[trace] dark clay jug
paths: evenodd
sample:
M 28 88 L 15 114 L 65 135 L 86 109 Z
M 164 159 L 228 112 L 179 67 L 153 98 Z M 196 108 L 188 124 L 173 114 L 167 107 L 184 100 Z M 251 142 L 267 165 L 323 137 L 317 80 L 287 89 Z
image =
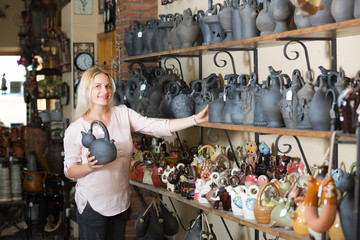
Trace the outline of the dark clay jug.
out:
M 103 165 L 111 162 L 115 160 L 117 154 L 117 150 L 114 144 L 114 140 L 110 140 L 108 131 L 106 127 L 101 121 L 97 120 L 95 120 L 90 124 L 90 128 L 88 132 L 86 133 L 82 131 L 81 130 L 82 138 L 82 142 L 83 146 L 89 149 L 90 153 L 89 157 L 95 156 L 95 160 L 98 160 L 97 165 Z M 96 124 L 100 125 L 104 132 L 104 138 L 100 139 L 96 139 L 94 135 L 92 133 L 94 124 Z
M 202 45 L 209 45 L 211 40 L 211 33 L 210 28 L 208 24 L 204 23 L 205 15 L 204 11 L 203 10 L 199 10 L 197 14 L 198 14 L 198 21 L 200 25 L 200 27 L 202 34 L 203 38 L 203 42 Z
M 313 15 L 309 16 L 309 19 L 312 25 L 313 26 L 317 26 L 326 24 L 330 23 L 334 23 L 335 21 L 331 13 L 331 6 L 332 0 L 322 0 L 321 3 L 321 5 L 325 8 L 323 9 L 318 11 Z
M 165 94 L 163 99 L 160 104 L 159 109 L 159 117 L 171 118 L 175 117 L 173 115 L 172 106 L 172 102 L 174 98 L 174 97 L 178 95 L 180 91 L 180 87 L 178 83 L 175 81 L 168 83 L 165 88 L 166 88 L 166 94 Z
M 145 53 L 145 47 L 144 43 L 143 38 L 144 25 L 141 23 L 136 23 L 136 28 L 134 33 L 132 36 L 132 54 L 135 55 L 141 55 Z
M 145 236 L 149 229 L 150 217 L 150 211 L 146 210 L 147 211 L 141 211 L 135 222 L 135 233 L 137 238 L 140 238 Z
M 274 30 L 273 33 L 278 33 L 290 30 L 290 22 L 293 16 L 294 10 L 294 6 L 290 0 L 272 0 L 269 7 L 269 14 L 270 16 L 274 21 L 276 25 Z
M 174 212 L 170 212 L 166 206 L 165 207 L 164 203 L 160 202 L 161 215 L 164 221 L 163 223 L 164 227 L 164 234 L 168 236 L 172 236 L 176 234 L 177 233 L 179 229 L 179 225 L 176 216 L 178 215 Z
M 161 15 L 163 14 L 159 15 L 160 19 L 157 20 L 157 24 L 155 25 L 154 32 L 151 42 L 151 46 L 152 52 L 159 52 L 164 50 L 163 45 L 163 41 L 166 36 L 166 31 L 164 28 L 160 28 L 159 25 L 164 22 L 165 18 L 165 15 Z
M 244 120 L 244 115 L 242 106 L 241 95 L 242 90 L 241 87 L 239 87 L 235 89 L 235 99 L 233 100 L 233 104 L 232 108 L 231 117 L 232 123 L 235 124 L 239 125 L 243 124 Z
M 195 93 L 194 89 L 191 93 L 187 93 L 187 91 L 181 91 L 178 95 L 173 98 L 172 105 L 172 114 L 174 118 L 182 118 L 186 117 L 191 116 L 195 113 L 195 101 L 193 95 Z
M 146 22 L 146 25 L 144 29 L 143 36 L 143 40 L 145 49 L 145 53 L 152 53 L 152 49 L 151 44 L 152 38 L 154 34 L 154 30 L 156 22 L 156 20 L 155 19 L 151 19 Z
M 244 125 L 249 125 L 264 126 L 267 124 L 264 118 L 260 105 L 260 99 L 262 91 L 262 87 L 257 83 L 257 76 L 255 72 L 254 72 L 250 74 L 249 84 L 246 86 L 244 86 L 244 91 L 241 92 L 241 97 L 244 116 Z
M 269 12 L 269 10 L 270 0 L 264 0 L 263 3 L 263 8 L 259 13 L 256 19 L 256 25 L 260 32 L 260 34 L 261 36 L 273 33 L 276 25 L 274 20 L 270 17 Z
M 233 101 L 235 97 L 235 91 L 236 85 L 234 84 L 227 84 L 227 86 L 225 86 L 224 92 L 224 96 L 225 106 L 223 110 L 223 112 L 222 123 L 227 124 L 231 124 L 233 123 L 231 118 L 232 114 Z
M 190 225 L 187 230 L 186 233 L 184 240 L 191 240 L 200 239 L 200 235 L 202 230 L 202 220 L 201 216 L 191 222 Z
M 242 37 L 243 39 L 255 37 L 260 35 L 260 33 L 257 27 L 256 26 L 256 19 L 258 14 L 257 9 L 257 4 L 255 0 L 245 0 L 242 2 L 244 3 L 239 6 L 239 12 L 241 20 Z
M 170 50 L 172 47 L 171 39 L 172 40 L 170 33 L 174 25 L 174 18 L 173 14 L 167 14 L 165 17 L 163 22 L 159 24 L 158 28 L 166 30 L 165 31 L 165 35 L 163 39 L 162 40 L 163 47 L 163 51 Z
M 168 45 L 169 50 L 178 49 L 182 48 L 181 47 L 181 42 L 179 38 L 178 39 L 178 34 L 179 26 L 182 21 L 183 17 L 181 14 L 177 13 L 174 14 L 174 19 L 173 26 L 170 31 L 169 43 L 169 47 Z
M 219 97 L 214 100 L 210 102 L 209 107 L 208 113 L 209 115 L 209 122 L 214 123 L 221 123 L 222 121 L 223 115 L 223 111 L 225 107 L 225 103 L 224 98 L 222 93 Z
M 133 35 L 135 31 L 136 27 L 135 24 L 131 23 L 129 27 L 129 30 L 125 28 L 125 32 L 124 41 L 125 48 L 128 56 L 133 56 L 134 54 L 132 52 L 132 41 Z
M 282 97 L 280 103 L 279 101 L 279 105 L 285 125 L 286 128 L 293 129 L 297 128 L 297 111 L 298 99 L 297 92 L 301 89 L 304 84 L 300 71 L 298 69 L 294 69 L 292 76 L 292 79 L 290 87 L 284 89 L 282 93 Z
M 310 129 L 312 128 L 310 122 L 309 114 L 309 110 L 310 104 L 314 94 L 315 94 L 314 86 L 311 79 L 311 73 L 307 71 L 306 76 L 306 80 L 305 84 L 297 93 L 298 100 L 297 109 L 297 125 L 298 129 Z
M 164 227 L 163 220 L 157 213 L 154 209 L 150 218 L 150 221 L 149 232 L 151 236 L 154 240 L 163 240 L 164 238 Z
M 331 7 L 331 13 L 336 22 L 346 21 L 349 20 L 354 19 L 354 5 L 355 1 L 353 0 L 332 0 Z
M 223 29 L 224 29 L 225 33 L 225 37 L 222 42 L 234 41 L 233 40 L 232 28 L 231 13 L 231 3 L 229 0 L 225 0 L 227 1 L 224 1 L 223 8 L 219 13 L 218 15 L 220 24 Z
M 114 105 L 117 106 L 123 104 L 128 105 L 128 104 L 126 100 L 125 94 L 126 84 L 123 80 L 118 80 L 116 84 L 116 89 L 114 93 Z
M 314 130 L 323 131 L 329 131 L 331 126 L 331 120 L 330 111 L 334 105 L 333 102 L 335 103 L 335 93 L 333 89 L 328 89 L 328 71 L 322 67 L 320 67 L 322 74 L 318 76 L 317 81 L 319 83 L 319 87 L 314 95 L 310 104 L 309 110 L 310 124 Z
M 148 93 L 149 103 L 149 107 L 148 105 L 146 116 L 151 117 L 158 117 L 159 106 L 163 97 L 161 90 L 161 85 L 158 83 L 157 83 L 152 87 L 150 88 Z
M 351 168 L 350 173 L 345 173 L 340 182 L 338 189 L 341 191 L 346 193 L 340 202 L 338 210 L 340 215 L 341 226 L 346 239 L 355 239 L 355 231 L 357 231 L 357 227 L 353 218 L 355 214 L 354 209 L 356 209 L 355 202 L 355 174 Z
M 261 101 L 261 108 L 267 123 L 268 123 L 267 127 L 278 128 L 284 126 L 282 115 L 278 104 L 280 100 L 282 95 L 280 91 L 283 87 L 283 78 L 280 71 L 275 71 L 270 65 L 269 69 L 271 74 L 267 78 L 266 83 L 266 87 L 262 96 Z M 271 81 L 271 86 L 270 84 Z
M 242 38 L 241 20 L 240 16 L 239 7 L 239 2 L 237 1 L 233 1 L 231 10 L 231 14 L 232 30 L 233 40 L 241 40 Z
M 194 17 L 190 8 L 188 8 L 183 11 L 183 18 L 182 22 L 178 25 L 177 35 L 181 43 L 181 48 L 183 48 L 192 47 L 197 39 L 201 33 L 201 31 L 199 23 L 195 20 L 195 15 Z
M 128 81 L 126 83 L 125 93 L 126 99 L 129 104 L 131 109 L 136 110 L 135 97 L 135 93 L 139 87 L 138 84 L 138 83 L 135 78 L 130 77 Z
M 218 8 L 221 10 L 223 6 L 219 3 L 218 3 L 214 5 L 215 6 L 210 5 L 211 8 L 209 8 L 208 13 L 208 14 L 204 19 L 204 23 L 208 25 L 210 29 L 211 35 L 211 39 L 210 44 L 212 44 L 221 43 L 225 37 L 225 32 L 221 25 L 219 21 L 219 17 L 217 13 L 218 13 Z M 208 1 L 212 3 L 212 2 L 213 1 L 209 0 Z

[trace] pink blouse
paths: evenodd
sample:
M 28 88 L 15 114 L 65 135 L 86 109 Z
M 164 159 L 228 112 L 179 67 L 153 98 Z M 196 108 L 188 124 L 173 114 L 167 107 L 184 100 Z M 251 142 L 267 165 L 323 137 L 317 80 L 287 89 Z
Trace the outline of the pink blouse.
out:
M 130 200 L 129 171 L 133 147 L 131 132 L 138 132 L 158 137 L 172 136 L 169 126 L 169 120 L 157 120 L 141 116 L 141 115 L 123 105 L 111 108 L 111 118 L 107 125 L 110 139 L 114 139 L 117 150 L 117 155 L 116 160 L 110 163 L 106 164 L 101 168 L 84 177 L 77 179 L 75 199 L 79 212 L 82 213 L 88 201 L 92 208 L 99 213 L 105 216 L 111 216 L 116 215 L 126 210 L 130 205 Z M 89 150 L 83 146 L 81 142 L 82 137 L 81 131 L 87 132 L 90 128 L 90 123 L 80 118 L 71 123 L 65 132 L 64 141 L 64 150 L 65 154 L 64 163 L 64 173 L 68 178 L 68 170 L 72 165 L 79 164 L 87 164 L 86 154 Z M 96 138 L 103 138 L 104 134 L 100 125 L 93 125 L 93 133 Z

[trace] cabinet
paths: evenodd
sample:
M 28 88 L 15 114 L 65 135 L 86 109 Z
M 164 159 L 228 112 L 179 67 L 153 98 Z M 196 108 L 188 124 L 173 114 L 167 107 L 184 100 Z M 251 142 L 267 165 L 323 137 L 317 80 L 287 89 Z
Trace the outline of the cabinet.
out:
M 249 50 L 254 51 L 254 60 L 255 72 L 258 66 L 257 55 L 257 49 L 267 47 L 280 46 L 284 43 L 280 40 L 298 40 L 309 41 L 318 40 L 331 41 L 336 46 L 336 38 L 360 35 L 360 19 L 354 19 L 348 21 L 295 30 L 235 41 L 204 46 L 193 47 L 159 52 L 136 56 L 126 57 L 123 60 L 127 62 L 142 61 L 149 61 L 160 60 L 169 56 L 188 57 L 195 56 L 212 55 L 214 51 L 225 50 L 233 51 L 242 50 Z M 200 127 L 212 128 L 236 131 L 270 134 L 319 138 L 330 139 L 331 132 L 326 131 L 324 132 L 309 130 L 305 130 L 275 129 L 263 127 L 232 125 L 205 123 Z M 245 221 L 242 219 L 234 218 L 220 211 L 216 212 L 212 209 L 197 203 L 189 202 L 181 197 L 172 194 L 158 189 L 132 182 L 131 184 L 154 191 L 166 196 L 169 196 L 185 203 L 218 215 L 222 215 L 226 218 L 253 228 L 273 235 L 290 239 L 304 238 L 297 236 L 292 233 L 284 233 L 283 230 L 274 229 L 251 222 Z M 336 68 L 336 47 L 333 46 L 331 52 L 332 68 Z M 357 215 L 354 220 L 359 224 L 359 197 L 356 197 L 356 204 L 354 212 Z M 357 176 L 359 176 L 359 143 L 357 143 Z M 356 183 L 356 192 L 359 193 L 359 180 Z M 356 238 L 359 239 L 359 232 Z M 360 139 L 356 136 L 357 141 Z M 355 139 L 355 136 L 350 137 Z

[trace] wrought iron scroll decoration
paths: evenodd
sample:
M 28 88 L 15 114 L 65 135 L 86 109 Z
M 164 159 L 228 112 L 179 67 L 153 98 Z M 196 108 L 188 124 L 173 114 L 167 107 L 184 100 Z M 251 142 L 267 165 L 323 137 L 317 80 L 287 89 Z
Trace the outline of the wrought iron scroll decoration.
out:
M 310 72 L 311 71 L 310 67 L 310 63 L 309 58 L 307 47 L 306 48 L 305 44 L 298 40 L 290 40 L 289 42 L 284 45 L 284 47 L 283 52 L 285 57 L 289 60 L 294 60 L 298 59 L 299 55 L 300 55 L 298 51 L 290 51 L 296 54 L 294 58 L 289 57 L 287 53 L 287 48 L 290 43 L 295 42 L 299 43 L 303 48 L 305 53 L 305 57 L 307 66 L 307 70 Z
M 170 69 L 167 66 L 167 62 L 169 59 L 173 59 L 176 60 L 179 66 L 181 79 L 179 80 L 184 81 L 183 72 L 181 63 L 178 58 L 174 57 L 169 57 L 165 59 L 164 64 L 165 69 Z M 176 69 L 175 68 L 175 65 L 174 64 L 170 64 L 172 70 Z
M 236 75 L 236 72 L 234 59 L 232 55 L 227 51 L 223 50 L 222 50 L 220 51 L 219 51 L 215 54 L 213 59 L 214 63 L 217 67 L 222 68 L 226 66 L 227 65 L 227 61 L 223 59 L 219 60 L 219 61 L 223 62 L 223 65 L 219 65 L 216 60 L 218 59 L 216 59 L 219 53 L 223 52 L 229 55 L 229 56 L 231 60 L 232 66 L 234 75 Z
M 212 130 L 212 128 L 209 128 L 207 131 L 207 139 L 211 142 L 215 143 L 219 141 L 220 139 L 220 135 L 216 133 L 211 134 L 213 135 L 210 134 Z M 214 137 L 216 138 L 211 138 Z
M 298 137 L 294 136 L 293 136 L 296 141 L 300 151 L 305 164 L 307 170 L 310 175 L 312 174 L 311 169 L 308 163 L 304 153 L 303 149 L 299 140 Z M 283 144 L 283 146 L 287 146 L 289 148 L 285 151 L 281 151 L 279 148 L 279 142 L 280 138 L 284 135 L 280 135 L 276 138 L 275 142 L 275 146 L 278 152 L 285 154 L 289 153 L 292 149 L 292 146 L 289 144 Z

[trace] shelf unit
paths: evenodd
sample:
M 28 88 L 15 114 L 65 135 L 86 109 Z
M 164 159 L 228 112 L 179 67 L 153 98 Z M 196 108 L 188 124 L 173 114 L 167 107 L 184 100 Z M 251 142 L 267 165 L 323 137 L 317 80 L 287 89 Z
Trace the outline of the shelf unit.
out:
M 133 187 L 137 187 L 151 191 L 176 200 L 191 206 L 224 218 L 229 220 L 252 228 L 275 236 L 287 239 L 296 240 L 302 240 L 309 239 L 309 237 L 305 236 L 296 235 L 293 230 L 287 230 L 283 228 L 272 228 L 265 224 L 259 224 L 254 220 L 247 220 L 243 218 L 234 215 L 232 212 L 224 211 L 220 209 L 215 209 L 209 204 L 204 204 L 194 200 L 189 200 L 179 194 L 176 194 L 160 187 L 151 186 L 131 180 L 130 179 L 130 183 Z
M 336 54 L 336 38 L 360 35 L 360 18 L 346 21 L 301 29 L 261 36 L 223 43 L 172 50 L 127 57 L 121 59 L 126 62 L 151 61 L 159 61 L 170 56 L 185 57 L 197 57 L 205 55 L 213 55 L 215 51 L 227 50 L 228 51 L 255 51 L 254 62 L 255 72 L 257 72 L 257 49 L 266 47 L 283 46 L 285 41 L 297 40 L 306 41 L 314 41 L 319 40 L 332 42 L 332 67 L 334 71 L 337 65 Z M 276 228 L 271 228 L 262 224 L 258 224 L 254 221 L 250 221 L 239 218 L 228 212 L 213 209 L 210 205 L 202 204 L 192 200 L 188 200 L 180 196 L 162 189 L 132 181 L 130 183 L 134 187 L 138 187 L 146 189 L 177 200 L 194 207 L 214 214 L 255 229 L 255 231 L 260 231 L 271 234 L 278 237 L 289 239 L 309 239 L 308 237 L 298 236 L 292 231 Z M 267 134 L 308 137 L 329 139 L 331 135 L 330 131 L 299 130 L 295 129 L 258 127 L 254 126 L 234 125 L 211 123 L 204 123 L 199 127 L 236 131 L 251 132 L 263 134 Z M 359 136 L 356 135 L 357 147 L 357 179 L 359 178 L 359 169 L 360 165 L 359 161 L 360 155 Z M 356 205 L 354 211 L 356 223 L 359 223 L 359 194 L 357 194 L 355 201 Z M 354 141 L 354 136 L 348 136 L 339 136 L 338 140 L 349 141 Z M 356 190 L 360 189 L 359 181 L 356 181 Z M 360 238 L 360 229 L 357 232 L 357 238 Z M 202 65 L 200 60 L 199 66 L 201 74 Z M 359 126 L 357 131 L 359 135 Z

